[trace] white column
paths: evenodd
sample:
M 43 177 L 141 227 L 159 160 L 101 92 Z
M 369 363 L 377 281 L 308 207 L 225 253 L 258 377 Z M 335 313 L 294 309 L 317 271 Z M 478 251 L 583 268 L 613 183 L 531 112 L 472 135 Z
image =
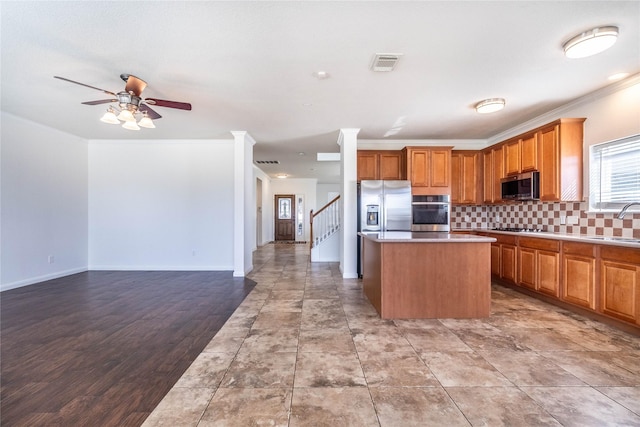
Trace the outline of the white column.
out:
M 341 146 L 341 194 L 342 238 L 340 254 L 340 269 L 344 278 L 357 278 L 357 173 L 357 135 L 360 129 L 341 129 L 337 143 Z
M 245 131 L 231 131 L 235 141 L 234 148 L 234 245 L 233 252 L 234 268 L 233 277 L 243 277 L 252 270 L 252 250 L 255 239 L 255 221 L 253 220 L 255 207 L 255 184 L 253 178 L 253 145 L 257 142 Z

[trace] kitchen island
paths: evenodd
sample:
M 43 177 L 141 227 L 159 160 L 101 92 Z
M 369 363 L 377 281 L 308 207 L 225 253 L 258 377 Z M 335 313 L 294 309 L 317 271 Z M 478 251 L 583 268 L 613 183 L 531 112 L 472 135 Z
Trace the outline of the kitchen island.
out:
M 483 318 L 489 316 L 491 303 L 491 262 L 490 245 L 494 238 L 464 234 L 399 232 L 361 233 L 363 240 L 363 291 L 383 319 L 438 318 Z

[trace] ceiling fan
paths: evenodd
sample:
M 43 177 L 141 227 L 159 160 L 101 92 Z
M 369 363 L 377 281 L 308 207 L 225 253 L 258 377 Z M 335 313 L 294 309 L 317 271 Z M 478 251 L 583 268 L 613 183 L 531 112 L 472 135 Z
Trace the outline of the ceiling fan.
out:
M 152 120 L 163 117 L 148 105 L 186 110 L 191 110 L 192 108 L 190 103 L 165 100 L 154 98 L 141 98 L 141 94 L 148 84 L 141 79 L 133 75 L 127 74 L 121 74 L 120 77 L 125 83 L 125 89 L 117 93 L 79 82 L 62 77 L 54 76 L 55 78 L 97 90 L 112 96 L 112 98 L 93 101 L 82 102 L 82 104 L 89 105 L 96 105 L 117 102 L 119 110 L 110 107 L 106 114 L 101 118 L 101 121 L 113 124 L 120 124 L 120 120 L 124 122 L 123 127 L 132 130 L 139 130 L 139 126 L 143 127 L 154 128 Z M 140 121 L 136 124 L 135 114 L 142 114 Z

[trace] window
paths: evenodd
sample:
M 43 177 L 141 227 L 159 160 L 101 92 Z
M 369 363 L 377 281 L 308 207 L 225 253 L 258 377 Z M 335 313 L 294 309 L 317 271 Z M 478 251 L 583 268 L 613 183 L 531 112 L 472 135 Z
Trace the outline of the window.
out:
M 617 210 L 627 203 L 640 201 L 640 134 L 629 137 L 601 144 L 593 145 L 590 150 L 590 209 L 595 210 Z

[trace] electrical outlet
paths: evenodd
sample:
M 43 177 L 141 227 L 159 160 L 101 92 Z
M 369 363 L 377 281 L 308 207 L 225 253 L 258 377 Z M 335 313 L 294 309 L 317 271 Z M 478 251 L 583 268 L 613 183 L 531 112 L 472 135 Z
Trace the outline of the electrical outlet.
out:
M 501 221 L 501 217 L 497 215 L 496 217 L 495 215 L 495 221 L 496 223 L 500 223 Z
M 567 217 L 565 216 L 560 216 L 560 224 L 562 225 L 566 225 L 567 219 Z
M 48 262 L 49 264 L 53 264 L 54 262 L 54 257 L 53 255 L 49 255 L 48 258 Z
M 469 215 L 465 215 L 464 218 L 464 222 L 470 222 L 470 218 Z

